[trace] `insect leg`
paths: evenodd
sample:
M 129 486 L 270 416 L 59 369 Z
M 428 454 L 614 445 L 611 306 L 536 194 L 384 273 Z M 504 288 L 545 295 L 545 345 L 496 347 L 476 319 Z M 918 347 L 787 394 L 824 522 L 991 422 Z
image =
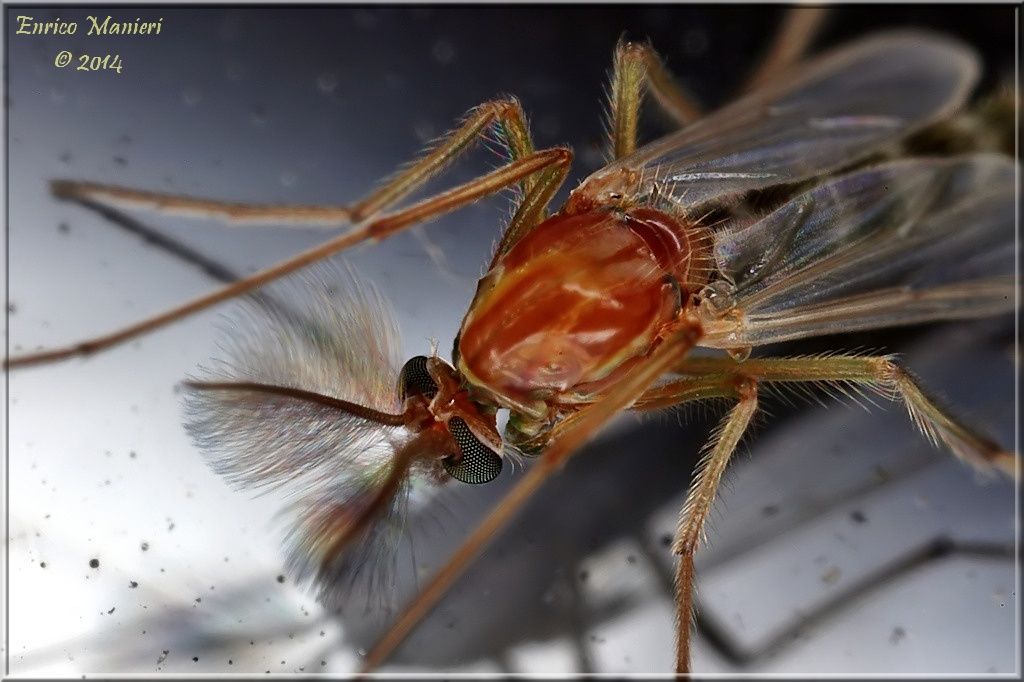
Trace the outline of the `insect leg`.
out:
M 678 329 L 662 343 L 654 353 L 622 382 L 609 391 L 602 400 L 580 411 L 571 419 L 560 423 L 552 432 L 552 437 L 545 450 L 524 476 L 489 514 L 477 526 L 446 563 L 403 611 L 388 631 L 369 652 L 363 663 L 362 672 L 368 672 L 382 664 L 428 613 L 490 540 L 511 518 L 549 476 L 559 470 L 566 460 L 599 431 L 616 413 L 632 404 L 640 394 L 670 368 L 677 365 L 696 344 L 702 333 L 697 321 L 683 320 Z
M 478 178 L 424 200 L 405 209 L 381 216 L 282 262 L 169 310 L 108 334 L 65 347 L 5 359 L 5 367 L 25 366 L 94 353 L 116 345 L 216 304 L 240 295 L 361 242 L 369 240 L 380 241 L 410 226 L 427 221 L 496 192 L 550 166 L 568 163 L 572 153 L 562 147 L 535 152 Z
M 609 125 L 611 141 L 611 158 L 619 159 L 633 152 L 637 146 L 637 131 L 640 108 L 645 92 L 648 88 L 662 109 L 682 126 L 692 122 L 703 115 L 703 108 L 677 81 L 649 45 L 622 41 L 616 47 L 609 96 Z M 827 8 L 793 8 L 787 12 L 781 27 L 761 65 L 749 79 L 743 89 L 748 90 L 770 79 L 800 59 L 816 35 L 827 14 Z
M 718 398 L 735 396 L 735 374 L 719 373 L 706 376 L 685 377 L 666 382 L 647 391 L 632 405 L 631 409 L 642 411 L 663 409 L 677 406 L 683 403 Z
M 734 388 L 739 401 L 723 421 L 712 437 L 705 455 L 698 465 L 693 481 L 682 510 L 673 548 L 674 553 L 680 556 L 676 578 L 677 632 L 676 673 L 688 673 L 690 669 L 690 638 L 693 613 L 693 587 L 694 577 L 693 556 L 703 537 L 704 524 L 713 504 L 718 486 L 725 469 L 743 434 L 749 425 L 758 405 L 756 380 L 744 378 L 736 383 Z
M 818 33 L 827 16 L 828 7 L 792 7 L 786 14 L 766 54 L 759 62 L 759 66 L 747 80 L 741 91 L 749 91 L 767 82 L 800 60 Z
M 533 154 L 534 150 L 524 114 L 518 101 L 512 98 L 487 102 L 471 109 L 459 126 L 442 137 L 437 144 L 366 197 L 352 204 L 340 206 L 275 205 L 232 202 L 139 190 L 76 180 L 56 180 L 51 183 L 52 193 L 59 198 L 76 201 L 90 200 L 122 208 L 141 208 L 168 214 L 190 215 L 218 219 L 230 224 L 263 224 L 336 227 L 350 223 L 358 223 L 391 206 L 447 167 L 493 126 L 508 148 L 511 162 Z M 522 179 L 524 192 L 531 186 L 529 179 Z
M 822 357 L 749 359 L 741 364 L 727 358 L 689 358 L 678 369 L 681 373 L 715 376 L 724 381 L 728 377 L 744 376 L 756 379 L 766 384 L 790 382 L 820 383 L 841 390 L 863 387 L 894 400 L 902 401 L 915 425 L 935 445 L 943 444 L 956 456 L 974 466 L 983 469 L 995 467 L 1011 476 L 1016 476 L 1016 456 L 988 438 L 979 434 L 955 418 L 929 397 L 917 379 L 892 356 L 831 355 Z M 649 392 L 638 401 L 655 405 L 670 401 L 672 392 L 689 388 L 694 379 L 688 378 L 666 383 Z
M 652 48 L 646 44 L 621 41 L 616 47 L 613 63 L 613 72 L 609 92 L 609 129 L 611 145 L 610 156 L 615 160 L 631 153 L 637 148 L 637 133 L 639 113 L 644 95 L 648 88 L 662 109 L 667 113 L 681 126 L 694 121 L 702 115 L 703 108 L 678 83 Z
M 548 204 L 565 180 L 571 163 L 571 154 L 562 161 L 553 164 L 531 178 L 533 185 L 524 195 L 503 234 L 492 259 L 491 266 L 521 238 L 546 217 Z

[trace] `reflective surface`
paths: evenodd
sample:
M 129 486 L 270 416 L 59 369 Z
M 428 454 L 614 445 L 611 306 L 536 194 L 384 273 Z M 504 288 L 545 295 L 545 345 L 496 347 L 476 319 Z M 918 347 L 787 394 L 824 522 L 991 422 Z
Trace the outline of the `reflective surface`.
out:
M 80 340 L 210 289 L 217 275 L 248 272 L 315 243 L 326 236 L 317 230 L 229 227 L 206 221 L 133 213 L 135 231 L 48 195 L 47 180 L 65 177 L 242 200 L 332 203 L 359 197 L 477 102 L 515 92 L 530 115 L 538 146 L 569 143 L 578 155 L 571 186 L 601 164 L 601 94 L 615 39 L 648 36 L 692 90 L 710 103 L 723 101 L 766 43 L 779 14 L 767 8 L 493 8 L 479 9 L 152 10 L 136 14 L 164 17 L 161 36 L 121 40 L 9 36 L 9 327 L 12 352 Z M 177 383 L 215 353 L 216 325 L 226 305 L 94 358 L 15 372 L 9 381 L 10 671 L 27 674 L 350 671 L 390 617 L 357 601 L 337 614 L 326 613 L 285 573 L 275 514 L 283 501 L 235 492 L 208 469 L 183 430 Z M 985 483 L 917 435 L 900 409 L 885 405 L 869 410 L 779 397 L 731 471 L 712 520 L 710 546 L 698 556 L 701 625 L 693 661 L 697 671 L 856 672 L 1014 672 L 1014 488 L 1001 479 Z M 544 489 L 399 653 L 392 670 L 666 672 L 672 661 L 671 559 L 663 540 L 673 528 L 696 453 L 719 411 L 697 409 L 685 420 L 623 418 Z M 483 202 L 419 230 L 349 254 L 347 258 L 392 301 L 402 326 L 405 356 L 448 351 L 507 211 L 506 200 Z M 786 352 L 880 348 L 899 351 L 929 389 L 1006 446 L 1013 440 L 1012 330 L 1009 319 L 818 341 Z M 519 475 L 508 467 L 496 482 L 429 499 L 412 524 L 415 562 L 405 558 L 397 604 L 402 604 Z M 996 65 L 1010 64 L 1013 20 L 1010 8 L 922 10 L 926 17 L 868 7 L 834 16 L 821 46 L 880 26 L 932 23 L 982 45 Z M 58 50 L 120 51 L 125 67 L 121 75 L 55 69 Z M 437 189 L 472 177 L 496 159 L 482 150 L 430 186 Z M 178 256 L 153 241 L 154 233 L 177 244 Z

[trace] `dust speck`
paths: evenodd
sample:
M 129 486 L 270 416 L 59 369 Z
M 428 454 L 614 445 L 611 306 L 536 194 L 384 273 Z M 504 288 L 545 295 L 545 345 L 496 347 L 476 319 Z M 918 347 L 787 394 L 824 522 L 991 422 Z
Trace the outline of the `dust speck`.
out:
M 821 581 L 826 584 L 832 584 L 839 580 L 841 576 L 841 569 L 833 564 L 827 568 L 825 572 L 821 576 Z
M 269 119 L 266 109 L 261 105 L 255 105 L 250 112 L 250 122 L 253 126 L 260 127 L 265 126 Z
M 455 56 L 455 50 L 453 45 L 447 40 L 441 39 L 434 43 L 431 52 L 434 59 L 437 63 L 446 64 L 452 62 Z
M 706 32 L 698 29 L 690 29 L 683 34 L 682 43 L 683 48 L 689 56 L 699 56 L 705 53 L 709 45 L 709 39 Z
M 286 169 L 281 171 L 279 178 L 281 185 L 285 187 L 293 187 L 297 184 L 299 179 L 298 175 L 294 170 Z
M 193 107 L 200 103 L 202 100 L 202 95 L 197 89 L 189 88 L 181 92 L 181 97 L 183 102 L 186 106 Z
M 338 78 L 334 73 L 326 72 L 319 75 L 316 80 L 317 86 L 320 91 L 325 94 L 330 94 L 334 92 L 338 85 Z

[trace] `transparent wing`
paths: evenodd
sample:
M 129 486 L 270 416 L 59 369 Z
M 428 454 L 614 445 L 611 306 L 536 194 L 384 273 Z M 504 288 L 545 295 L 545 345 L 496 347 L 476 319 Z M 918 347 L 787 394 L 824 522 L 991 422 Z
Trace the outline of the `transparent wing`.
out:
M 978 59 L 968 47 L 949 39 L 924 32 L 902 31 L 878 34 L 816 58 L 678 132 L 658 140 L 592 175 L 577 192 L 598 191 L 626 168 L 641 172 L 638 196 L 644 196 L 660 186 L 660 196 L 667 194 L 689 209 L 753 189 L 802 180 L 845 167 L 876 152 L 929 123 L 946 117 L 963 104 L 980 74 Z
M 342 596 L 363 576 L 368 598 L 375 594 L 386 600 L 404 513 L 415 477 L 404 479 L 376 521 L 339 553 L 333 541 L 367 508 L 386 480 L 397 450 L 409 439 L 404 429 L 381 425 L 315 402 L 284 395 L 245 390 L 186 390 L 186 427 L 214 470 L 240 489 L 283 491 L 287 501 L 289 566 L 299 579 L 314 578 L 322 600 Z M 323 267 L 274 287 L 274 300 L 287 302 L 269 307 L 249 298 L 224 329 L 220 360 L 193 379 L 207 383 L 251 382 L 303 390 L 394 414 L 402 411 L 396 385 L 399 373 L 397 329 L 387 304 L 373 290 L 359 285 L 352 274 Z
M 812 189 L 748 226 L 723 230 L 714 236 L 714 258 L 722 280 L 713 285 L 702 309 L 707 317 L 705 345 L 719 347 L 742 347 L 810 336 L 936 320 L 987 316 L 1012 309 L 1015 300 L 1014 269 L 1017 254 L 1014 239 L 1015 164 L 1003 155 L 981 154 L 960 157 L 898 160 L 839 176 Z

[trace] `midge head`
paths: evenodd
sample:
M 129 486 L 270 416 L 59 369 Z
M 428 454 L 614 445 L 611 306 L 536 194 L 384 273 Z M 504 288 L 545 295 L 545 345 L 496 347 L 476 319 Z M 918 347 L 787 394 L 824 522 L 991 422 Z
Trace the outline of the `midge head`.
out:
M 502 439 L 496 429 L 496 409 L 470 401 L 454 367 L 437 357 L 415 356 L 405 363 L 399 375 L 397 389 L 403 405 L 403 412 L 395 414 L 379 411 L 371 407 L 296 388 L 255 382 L 218 382 L 186 381 L 183 386 L 194 391 L 229 391 L 261 395 L 272 400 L 276 397 L 322 406 L 348 415 L 353 419 L 386 427 L 403 426 L 414 435 L 403 449 L 408 455 L 407 468 L 418 462 L 428 468 L 436 461 L 450 477 L 465 483 L 478 484 L 490 482 L 502 471 Z
M 433 429 L 448 437 L 443 440 L 448 446 L 440 459 L 442 467 L 453 479 L 472 484 L 486 483 L 497 477 L 502 468 L 502 440 L 496 428 L 495 410 L 477 404 L 469 400 L 467 392 L 463 389 L 456 370 L 438 357 L 415 356 L 405 363 L 399 377 L 399 392 L 403 402 L 406 427 L 415 433 Z
M 289 306 L 249 301 L 231 317 L 222 337 L 220 358 L 185 384 L 186 426 L 211 468 L 237 487 L 252 490 L 280 489 L 287 498 L 289 564 L 296 579 L 312 578 L 325 602 L 345 597 L 359 574 L 370 579 L 368 594 L 392 595 L 394 559 L 408 506 L 423 502 L 439 483 L 483 484 L 497 478 L 503 467 L 503 444 L 496 427 L 496 406 L 473 395 L 457 370 L 439 357 L 416 356 L 402 364 L 398 356 L 398 330 L 386 300 L 347 272 L 343 290 L 326 284 L 338 280 L 337 273 L 322 271 L 281 286 L 280 293 Z
M 452 479 L 471 484 L 487 483 L 499 475 L 503 465 L 501 439 L 496 430 L 495 411 L 471 402 L 454 369 L 438 357 L 415 356 L 405 364 L 399 375 L 397 392 L 401 400 L 402 412 L 385 412 L 366 405 L 288 386 L 248 381 L 187 381 L 190 432 L 206 453 L 213 468 L 231 481 L 248 488 L 290 486 L 299 498 L 288 510 L 297 517 L 288 536 L 291 547 L 288 562 L 298 579 L 313 578 L 323 602 L 338 602 L 365 568 L 369 568 L 370 592 L 387 599 L 392 591 L 390 582 L 397 531 L 401 526 L 414 478 L 438 484 Z

